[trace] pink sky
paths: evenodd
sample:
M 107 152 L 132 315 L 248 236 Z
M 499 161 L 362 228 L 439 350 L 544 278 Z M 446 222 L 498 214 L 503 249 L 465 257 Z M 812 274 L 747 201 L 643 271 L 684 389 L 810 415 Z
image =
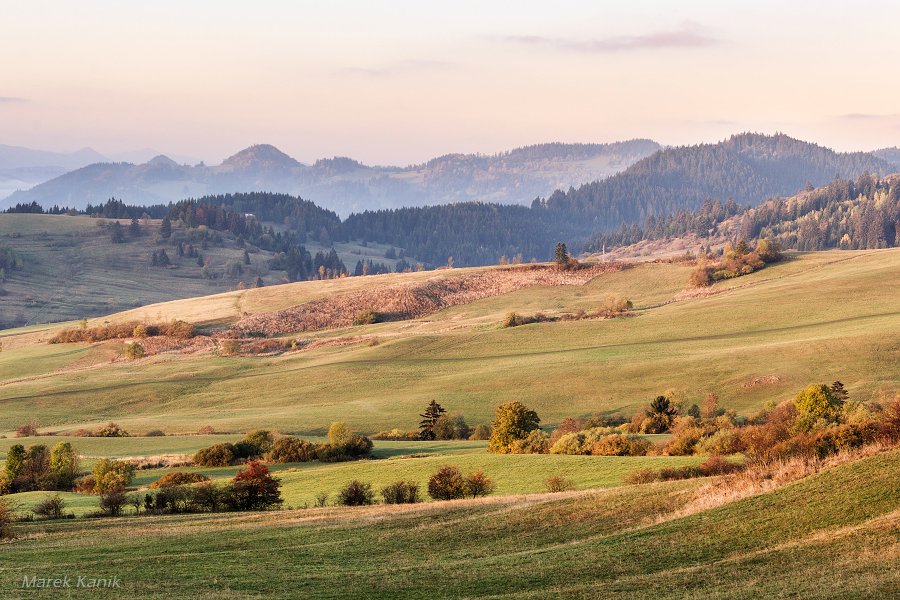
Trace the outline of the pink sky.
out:
M 867 150 L 900 144 L 900 80 L 893 73 L 898 56 L 892 26 L 900 16 L 896 2 L 644 2 L 636 6 L 607 2 L 511 3 L 457 2 L 438 9 L 421 2 L 370 3 L 238 2 L 162 2 L 150 4 L 107 2 L 30 2 L 4 7 L 0 37 L 0 143 L 67 152 L 88 146 L 107 154 L 147 147 L 215 162 L 253 143 L 271 143 L 303 162 L 334 155 L 352 156 L 368 164 L 410 164 L 449 152 L 495 152 L 544 141 L 608 142 L 644 136 L 672 145 L 717 141 L 739 131 L 782 132 L 841 150 Z

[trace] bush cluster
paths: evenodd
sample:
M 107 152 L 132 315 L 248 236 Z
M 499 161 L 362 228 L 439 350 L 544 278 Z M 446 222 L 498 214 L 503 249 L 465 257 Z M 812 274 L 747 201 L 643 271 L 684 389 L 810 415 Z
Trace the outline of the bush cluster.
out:
M 712 456 L 698 466 L 685 466 L 676 468 L 670 467 L 664 467 L 658 471 L 648 468 L 641 469 L 630 474 L 626 478 L 626 483 L 635 484 L 651 483 L 658 481 L 670 481 L 729 474 L 742 470 L 743 466 L 726 460 L 720 456 Z
M 149 488 L 153 489 L 204 482 L 209 481 L 209 478 L 199 473 L 179 472 L 169 472 L 158 480 L 150 484 Z
M 701 259 L 696 269 L 691 273 L 690 284 L 695 287 L 707 286 L 717 281 L 743 276 L 764 268 L 766 264 L 780 260 L 780 247 L 777 243 L 767 239 L 758 241 L 756 250 L 750 251 L 743 239 L 735 248 L 728 244 L 720 260 L 710 256 Z
M 97 515 L 118 515 L 126 505 L 134 506 L 134 513 L 167 514 L 228 511 L 265 510 L 276 507 L 283 502 L 280 491 L 280 480 L 271 476 L 268 468 L 253 460 L 237 473 L 231 481 L 225 484 L 217 484 L 208 480 L 192 484 L 188 482 L 160 485 L 155 493 L 134 493 L 126 495 L 119 490 L 113 493 L 104 495 L 101 500 L 101 512 Z M 180 476 L 196 474 L 173 473 L 175 479 L 186 479 Z
M 385 504 L 410 504 L 420 502 L 419 488 L 418 483 L 401 480 L 382 488 L 381 493 Z
M 372 441 L 365 436 L 349 435 L 342 443 L 311 443 L 301 439 L 288 436 L 276 438 L 267 430 L 259 430 L 249 434 L 242 440 L 234 444 L 226 442 L 218 443 L 200 450 L 195 454 L 193 459 L 195 464 L 208 467 L 227 466 L 242 460 L 264 457 L 267 461 L 275 463 L 308 462 L 317 460 L 323 462 L 340 462 L 352 460 L 369 454 L 372 448 Z
M 7 452 L 5 465 L 0 477 L 0 495 L 4 494 L 33 491 L 71 490 L 79 471 L 79 459 L 77 453 L 69 442 L 61 442 L 50 449 L 41 444 L 33 444 L 26 449 L 22 444 L 13 444 Z
M 428 493 L 434 500 L 450 500 L 471 497 L 486 496 L 493 492 L 494 484 L 481 470 L 464 476 L 456 466 L 444 466 L 428 480 Z
M 181 320 L 174 319 L 167 323 L 145 324 L 134 322 L 106 325 L 102 327 L 88 328 L 76 328 L 63 330 L 48 341 L 52 344 L 80 342 L 95 342 L 116 339 L 142 338 L 152 336 L 165 336 L 180 339 L 190 339 L 198 335 L 195 327 Z

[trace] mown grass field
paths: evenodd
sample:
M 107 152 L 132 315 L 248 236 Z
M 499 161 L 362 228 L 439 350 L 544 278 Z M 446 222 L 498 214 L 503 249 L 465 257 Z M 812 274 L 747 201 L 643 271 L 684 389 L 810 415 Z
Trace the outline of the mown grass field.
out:
M 292 507 L 314 506 L 317 494 L 323 493 L 329 495 L 329 504 L 335 504 L 338 491 L 355 479 L 370 484 L 380 500 L 380 489 L 398 480 L 418 482 L 423 500 L 428 500 L 427 480 L 444 465 L 455 465 L 465 474 L 481 470 L 495 482 L 494 495 L 533 494 L 546 492 L 545 479 L 555 475 L 564 476 L 578 490 L 622 486 L 627 475 L 639 469 L 695 465 L 704 460 L 700 457 L 611 457 L 548 455 L 498 455 L 486 453 L 486 441 L 391 442 L 377 440 L 370 459 L 343 463 L 292 463 L 267 465 L 281 480 L 284 505 Z M 82 470 L 90 470 L 97 458 L 151 458 L 162 455 L 192 454 L 198 449 L 218 442 L 238 440 L 241 436 L 216 435 L 140 438 L 17 438 L 0 440 L 0 452 L 3 456 L 13 443 L 43 443 L 49 446 L 64 441 L 70 442 L 82 458 Z M 130 489 L 142 490 L 170 471 L 196 472 L 218 481 L 230 480 L 242 466 L 226 467 L 179 467 L 137 470 Z M 84 494 L 62 493 L 71 511 L 78 515 L 97 510 L 99 497 Z M 11 496 L 21 511 L 27 511 L 48 496 L 48 492 L 29 492 Z M 667 435 L 646 436 L 653 441 L 672 437 Z
M 126 518 L 18 524 L 19 540 L 0 545 L 0 593 L 8 597 L 66 597 L 55 590 L 21 590 L 24 577 L 119 577 L 124 593 L 144 598 L 679 598 L 891 598 L 900 595 L 900 574 L 895 567 L 900 546 L 900 500 L 896 485 L 900 472 L 900 453 L 893 451 L 830 469 L 777 490 L 697 512 L 689 509 L 702 480 L 652 484 L 562 495 L 511 496 L 400 507 L 330 508 L 255 513 Z M 70 590 L 72 598 L 84 591 Z
M 447 309 L 423 319 L 378 324 L 310 334 L 310 340 L 362 335 L 360 341 L 267 357 L 224 357 L 213 353 L 157 355 L 134 362 L 124 360 L 115 344 L 35 344 L 31 333 L 7 332 L 0 358 L 1 429 L 7 432 L 37 417 L 39 426 L 50 431 L 72 431 L 113 421 L 138 434 L 157 427 L 169 433 L 187 433 L 209 424 L 222 431 L 244 431 L 259 427 L 307 435 L 322 435 L 332 421 L 341 420 L 360 433 L 416 428 L 423 407 L 434 398 L 452 413 L 462 412 L 470 425 L 489 422 L 497 404 L 520 399 L 537 411 L 546 426 L 599 411 L 629 416 L 665 390 L 678 390 L 690 401 L 700 403 L 707 393 L 718 393 L 722 405 L 748 415 L 772 400 L 779 402 L 793 397 L 809 383 L 841 380 L 856 400 L 891 398 L 900 380 L 900 317 L 894 283 L 900 273 L 900 252 L 894 249 L 862 252 L 827 252 L 797 255 L 755 274 L 718 284 L 722 294 L 665 304 L 684 288 L 690 268 L 671 264 L 640 264 L 621 272 L 603 275 L 583 286 L 532 288 Z M 504 329 L 499 325 L 507 311 L 559 313 L 593 309 L 609 295 L 631 297 L 637 309 L 631 318 L 544 323 Z M 299 302 L 338 288 L 344 282 L 311 282 L 252 291 L 272 294 L 273 306 L 283 306 L 294 288 Z M 747 386 L 754 378 L 773 375 L 781 379 L 772 385 Z M 376 284 L 375 277 L 346 280 L 353 286 Z M 178 302 L 159 308 L 177 315 Z M 379 338 L 375 347 L 366 340 L 372 336 Z

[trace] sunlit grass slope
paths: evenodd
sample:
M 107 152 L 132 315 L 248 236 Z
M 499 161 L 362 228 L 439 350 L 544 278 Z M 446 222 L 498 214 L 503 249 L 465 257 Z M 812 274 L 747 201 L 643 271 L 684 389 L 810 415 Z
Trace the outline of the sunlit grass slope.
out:
M 113 519 L 17 525 L 21 540 L 0 546 L 1 593 L 18 596 L 23 576 L 103 573 L 120 577 L 124 592 L 144 598 L 592 598 L 888 598 L 900 595 L 900 574 L 895 567 L 900 544 L 900 498 L 896 493 L 900 456 L 896 450 L 828 470 L 775 491 L 678 518 L 673 514 L 689 504 L 701 480 L 634 486 L 563 496 L 517 496 L 396 508 L 314 509 L 256 514 L 229 514 Z M 28 597 L 55 597 L 52 591 L 29 591 Z
M 0 353 L 1 429 L 9 430 L 38 416 L 40 427 L 67 431 L 112 420 L 132 431 L 194 432 L 204 424 L 226 432 L 260 427 L 306 434 L 322 434 L 333 420 L 345 421 L 354 430 L 368 433 L 391 428 L 415 429 L 422 407 L 434 398 L 452 413 L 462 411 L 470 425 L 489 422 L 497 404 L 520 399 L 536 410 L 546 425 L 603 410 L 629 415 L 658 394 L 674 388 L 698 404 L 707 393 L 718 393 L 722 405 L 748 414 L 768 402 L 789 399 L 809 383 L 842 380 L 854 399 L 866 400 L 897 389 L 900 376 L 900 308 L 896 301 L 896 282 L 900 272 L 900 252 L 894 249 L 863 252 L 828 252 L 798 255 L 755 274 L 718 284 L 711 296 L 668 303 L 686 284 L 690 269 L 679 265 L 641 264 L 618 273 L 602 275 L 583 286 L 537 287 L 458 306 L 415 321 L 394 322 L 309 334 L 309 339 L 362 336 L 359 341 L 276 356 L 231 358 L 209 353 L 190 355 L 162 354 L 137 361 L 110 360 L 116 349 L 80 344 L 18 346 Z M 499 324 L 509 310 L 525 314 L 591 311 L 609 295 L 630 297 L 636 306 L 635 317 L 534 324 L 504 330 Z M 316 285 L 340 286 L 343 282 L 297 283 L 299 302 L 326 292 Z M 272 307 L 288 304 L 290 286 L 252 292 L 271 295 Z M 749 386 L 754 378 L 773 375 L 781 378 L 774 384 Z M 347 280 L 353 286 L 378 283 L 375 277 Z M 378 336 L 379 345 L 368 345 L 370 336 Z M 383 277 L 387 284 L 405 276 Z

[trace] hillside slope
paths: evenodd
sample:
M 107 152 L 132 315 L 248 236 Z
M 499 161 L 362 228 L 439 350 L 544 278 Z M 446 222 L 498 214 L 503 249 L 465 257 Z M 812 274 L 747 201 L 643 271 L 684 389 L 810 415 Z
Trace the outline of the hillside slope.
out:
M 257 356 L 227 357 L 212 345 L 185 349 L 149 346 L 160 353 L 133 362 L 123 358 L 123 340 L 94 344 L 46 345 L 53 329 L 37 332 L 7 331 L 2 337 L 0 399 L 4 407 L 0 430 L 9 430 L 41 414 L 39 426 L 65 432 L 112 419 L 129 429 L 186 432 L 210 424 L 223 432 L 256 428 L 322 434 L 333 420 L 345 421 L 354 430 L 366 432 L 416 427 L 423 406 L 433 398 L 452 412 L 462 412 L 471 423 L 488 423 L 497 404 L 512 400 L 525 400 L 547 425 L 596 412 L 630 415 L 658 394 L 673 388 L 697 404 L 709 393 L 718 393 L 722 406 L 750 415 L 768 402 L 786 400 L 811 383 L 841 380 L 855 400 L 885 401 L 900 385 L 895 365 L 900 358 L 900 323 L 894 282 L 900 274 L 900 249 L 799 254 L 756 273 L 716 284 L 702 296 L 671 302 L 686 285 L 691 268 L 675 264 L 643 264 L 598 276 L 583 285 L 535 286 L 449 308 L 421 318 L 285 335 Z M 196 322 L 238 320 L 242 313 L 265 313 L 344 293 L 434 277 L 435 273 L 412 273 L 292 284 L 144 307 L 111 320 L 184 318 Z M 578 319 L 579 309 L 589 316 L 610 296 L 630 298 L 637 309 L 631 318 Z M 510 311 L 571 319 L 505 328 L 501 325 Z M 292 338 L 297 348 L 284 350 Z
M 557 192 L 546 200 L 546 209 L 566 214 L 579 213 L 593 218 L 596 230 L 615 228 L 624 223 L 643 223 L 648 215 L 664 215 L 681 209 L 696 210 L 706 198 L 732 198 L 735 202 L 756 204 L 771 196 L 790 196 L 803 189 L 807 182 L 819 187 L 832 180 L 837 172 L 841 177 L 854 179 L 865 172 L 885 175 L 893 172 L 895 166 L 869 153 L 838 153 L 826 148 L 779 134 L 772 136 L 744 133 L 719 143 L 661 150 L 633 165 L 615 177 L 585 185 L 565 193 Z
M 894 451 L 835 467 L 776 490 L 684 516 L 678 512 L 691 503 L 700 484 L 696 481 L 623 487 L 605 491 L 492 498 L 397 507 L 328 508 L 264 513 L 152 517 L 122 520 L 85 520 L 16 526 L 27 537 L 3 547 L 8 582 L 18 581 L 34 572 L 56 577 L 62 564 L 84 573 L 112 563 L 126 590 L 146 598 L 226 598 L 258 596 L 336 598 L 688 598 L 888 598 L 900 595 L 900 576 L 895 568 L 900 510 L 895 484 L 900 472 L 900 454 Z M 172 556 L 190 556 L 190 569 L 172 569 Z M 73 539 L 91 539 L 90 555 L 68 543 Z M 28 596 L 51 597 L 50 593 L 36 589 Z

